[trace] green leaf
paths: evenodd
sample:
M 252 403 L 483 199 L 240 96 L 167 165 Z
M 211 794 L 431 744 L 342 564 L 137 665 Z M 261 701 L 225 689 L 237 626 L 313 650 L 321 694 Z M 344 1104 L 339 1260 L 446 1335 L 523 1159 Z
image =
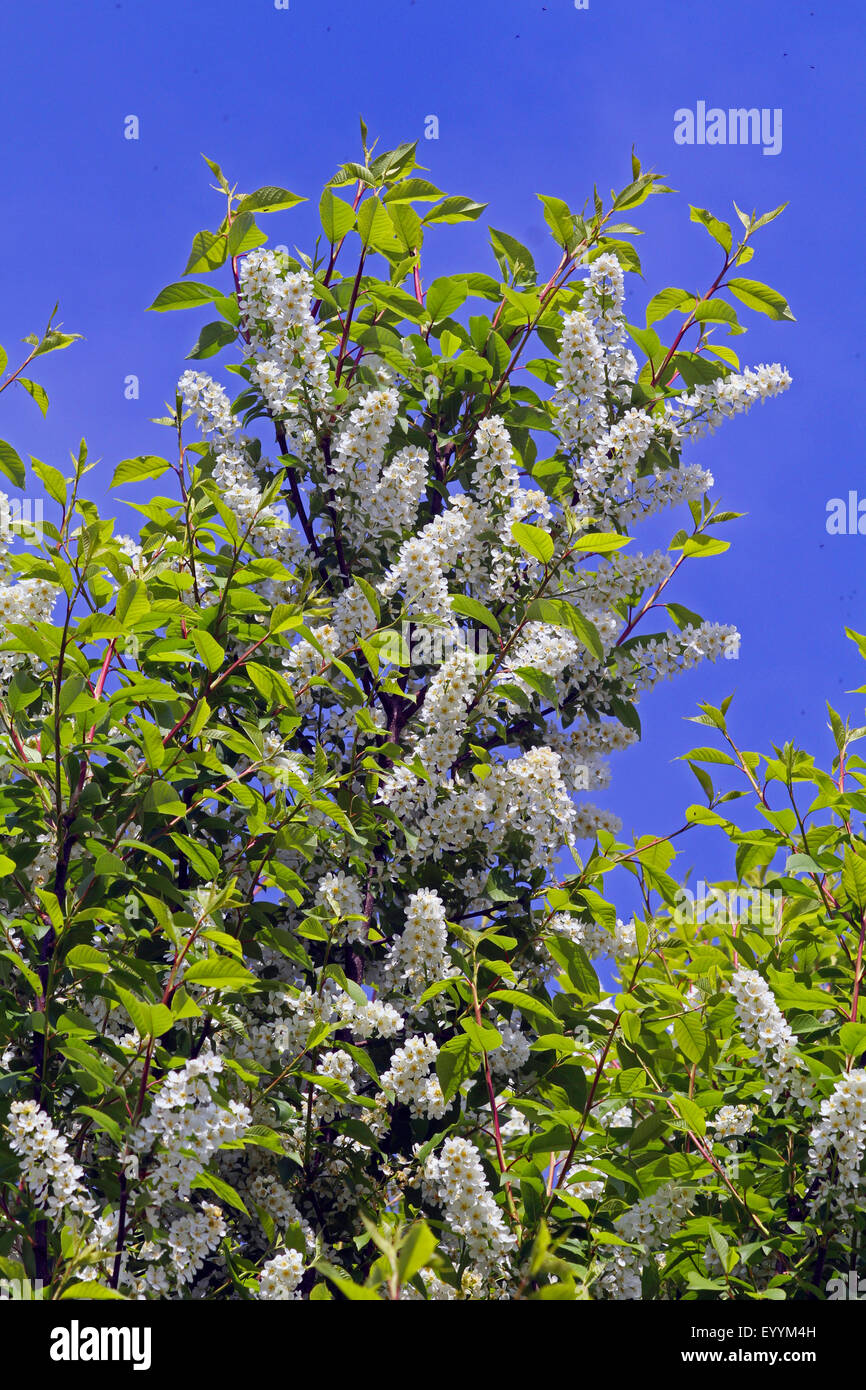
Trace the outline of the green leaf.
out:
M 351 206 L 341 199 L 337 198 L 329 187 L 324 189 L 319 205 L 319 213 L 324 232 L 330 243 L 336 245 L 353 227 L 355 220 L 355 214 Z
M 98 1128 L 108 1134 L 115 1144 L 121 1147 L 123 1140 L 123 1134 L 120 1124 L 111 1116 L 105 1112 L 86 1105 L 76 1106 L 76 1112 L 88 1116 Z
M 688 539 L 682 547 L 684 557 L 699 558 L 708 558 L 722 553 L 730 548 L 730 542 L 711 537 L 704 534 L 699 534 Z
M 348 1301 L 382 1301 L 375 1290 L 356 1283 L 343 1272 L 325 1261 L 319 1259 L 317 1266 L 344 1296 Z
M 466 1033 L 447 1041 L 440 1049 L 436 1062 L 436 1070 L 446 1103 L 455 1095 L 462 1082 L 475 1071 L 478 1060 L 477 1055 L 474 1051 L 472 1041 Z
M 115 612 L 118 621 L 128 627 L 132 627 L 143 614 L 149 611 L 149 604 L 146 587 L 141 580 L 136 579 L 128 582 L 122 586 L 118 592 L 116 601 Z
M 442 223 L 455 223 L 476 220 L 486 208 L 487 204 L 480 204 L 469 198 L 460 196 L 453 196 L 446 198 L 427 213 L 423 219 L 425 224 Z
M 718 298 L 713 298 L 700 301 L 692 311 L 695 322 L 723 322 L 736 325 L 738 322 L 736 312 L 733 307 L 726 302 Z
M 213 956 L 207 959 L 197 962 L 186 971 L 184 977 L 184 984 L 198 984 L 207 989 L 244 989 L 258 984 L 257 977 L 236 961 L 225 957 Z
M 441 190 L 428 181 L 420 178 L 405 178 L 394 185 L 384 194 L 384 202 L 389 204 L 411 201 L 433 202 L 444 196 Z
M 24 486 L 26 475 L 25 465 L 15 449 L 7 442 L 0 440 L 0 470 L 18 487 Z
M 193 630 L 191 634 L 193 642 L 199 655 L 204 663 L 209 673 L 213 674 L 221 668 L 225 659 L 225 651 L 206 629 L 197 628 Z
M 167 311 L 202 306 L 222 297 L 222 290 L 200 282 L 175 282 L 163 289 L 149 308 L 150 311 Z
M 93 947 L 81 944 L 71 948 L 65 958 L 65 964 L 74 968 L 106 973 L 111 969 L 111 962 L 109 956 Z
M 291 690 L 284 678 L 281 674 L 258 663 L 249 661 L 243 668 L 250 678 L 255 687 L 273 707 L 285 707 L 292 708 L 294 703 Z
M 47 413 L 49 402 L 49 398 L 43 386 L 25 377 L 19 376 L 17 380 L 31 396 L 39 407 L 44 417 Z
M 114 989 L 140 1037 L 145 1039 L 153 1034 L 153 1022 L 150 1006 L 138 999 L 129 991 L 115 984 Z M 173 1021 L 169 1014 L 169 1027 Z
M 443 277 L 433 281 L 426 292 L 425 305 L 434 324 L 449 316 L 465 301 L 467 295 L 466 285 L 458 279 Z
M 126 1301 L 124 1295 L 106 1285 L 93 1280 L 76 1282 L 67 1287 L 60 1296 L 61 1300 L 71 1299 L 104 1300 L 115 1300 Z
M 693 1063 L 699 1063 L 706 1052 L 708 1041 L 707 1033 L 696 1013 L 687 1013 L 675 1018 L 673 1026 L 674 1035 L 678 1045 L 684 1056 Z
M 251 211 L 238 211 L 233 218 L 227 235 L 227 248 L 229 256 L 234 258 L 264 243 L 267 239 L 265 234 L 257 227 Z
M 549 534 L 540 527 L 522 522 L 514 522 L 511 527 L 511 533 L 515 540 L 526 553 L 546 565 L 552 557 L 554 552 L 554 543 Z
M 537 276 L 534 260 L 529 249 L 507 233 L 491 227 L 489 231 L 490 242 L 504 279 L 508 279 L 509 271 L 518 285 L 535 285 Z
M 745 278 L 736 277 L 726 282 L 725 287 L 748 307 L 763 313 L 775 320 L 795 321 L 794 316 L 783 296 L 763 283 Z
M 208 1190 L 214 1193 L 219 1199 L 248 1217 L 248 1210 L 242 1199 L 233 1186 L 224 1179 L 207 1171 L 202 1171 L 195 1176 L 190 1185 L 192 1189 Z
M 674 311 L 690 311 L 695 301 L 695 296 L 684 290 L 669 286 L 652 297 L 646 309 L 646 322 L 647 328 Z
M 237 331 L 231 324 L 218 319 L 203 326 L 196 342 L 191 350 L 187 355 L 187 360 L 191 359 L 200 360 L 214 355 L 224 347 L 234 342 L 237 336 Z
M 842 876 L 843 888 L 848 895 L 858 906 L 861 912 L 866 910 L 866 857 L 859 855 L 848 846 L 845 853 Z
M 840 1042 L 846 1054 L 851 1055 L 857 1055 L 866 1050 L 866 1023 L 848 1022 L 841 1027 L 839 1034 Z
M 400 1246 L 398 1256 L 398 1278 L 401 1284 L 409 1282 L 423 1267 L 427 1265 L 437 1246 L 437 1239 L 425 1221 L 416 1221 L 409 1229 Z
M 124 483 L 156 478 L 160 476 L 171 466 L 168 460 L 157 456 L 145 455 L 123 460 L 116 468 L 110 486 L 114 487 Z
M 357 216 L 357 230 L 365 247 L 388 254 L 393 252 L 398 246 L 394 225 L 387 211 L 377 196 L 373 196 L 361 203 Z
M 423 225 L 417 213 L 407 203 L 388 204 L 388 211 L 399 242 L 403 249 L 409 253 L 413 253 L 421 247 L 423 240 Z
M 238 206 L 235 215 L 256 212 L 271 212 L 290 208 L 307 199 L 284 188 L 276 186 L 263 186 L 254 192 L 243 197 Z
M 604 660 L 604 650 L 600 635 L 594 624 L 566 600 L 541 598 L 534 600 L 527 610 L 527 617 L 566 628 L 576 636 L 599 661 Z
M 171 839 L 191 865 L 197 874 L 207 882 L 214 880 L 219 874 L 219 862 L 215 854 L 210 849 L 188 836 L 177 832 L 172 832 Z
M 492 992 L 489 997 L 510 1004 L 529 1016 L 536 1016 L 558 1024 L 559 1020 L 557 1016 L 548 1005 L 538 1000 L 526 991 L 515 989 L 500 989 Z
M 569 543 L 569 548 L 581 552 L 588 553 L 607 554 L 618 550 L 631 543 L 631 537 L 613 533 L 587 533 L 572 539 Z
M 708 210 L 696 207 L 690 207 L 690 220 L 703 224 L 714 239 L 723 247 L 726 252 L 730 252 L 732 248 L 732 237 L 730 225 L 714 217 Z
M 194 273 L 214 271 L 223 265 L 227 256 L 227 239 L 225 233 L 213 233 L 204 229 L 194 237 L 190 254 L 186 267 L 183 272 L 184 276 Z
M 59 470 L 31 456 L 31 464 L 33 471 L 43 484 L 49 496 L 61 506 L 65 508 L 67 496 L 67 487 L 65 479 Z
M 544 216 L 555 241 L 565 249 L 571 250 L 576 243 L 577 239 L 574 226 L 574 218 L 567 204 L 560 198 L 537 194 L 544 207 Z
M 500 635 L 501 629 L 498 620 L 485 606 L 478 601 L 463 595 L 454 595 L 451 599 L 451 610 L 463 616 L 473 618 L 493 631 L 496 635 Z
M 684 1121 L 688 1129 L 699 1135 L 704 1135 L 706 1131 L 706 1120 L 704 1112 L 696 1103 L 687 1096 L 678 1095 L 671 1097 L 673 1104 Z
M 480 1052 L 487 1052 L 492 1051 L 500 1047 L 503 1041 L 501 1033 L 495 1028 L 478 1024 L 475 1019 L 467 1016 L 460 1020 L 460 1025 Z

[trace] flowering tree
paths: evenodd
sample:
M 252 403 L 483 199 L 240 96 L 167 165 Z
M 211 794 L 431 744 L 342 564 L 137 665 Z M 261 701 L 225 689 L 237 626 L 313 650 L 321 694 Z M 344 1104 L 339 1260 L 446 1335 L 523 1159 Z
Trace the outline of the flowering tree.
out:
M 737 634 L 668 599 L 668 584 L 686 561 L 724 551 L 710 474 L 682 454 L 703 431 L 790 384 L 779 365 L 744 370 L 718 331 L 742 332 L 730 297 L 777 320 L 791 317 L 780 294 L 740 274 L 766 216 L 739 214 L 742 233 L 695 207 L 722 263 L 705 294 L 666 287 L 648 302 L 645 328 L 624 321 L 624 275 L 641 269 L 626 216 L 664 187 L 634 159 L 630 185 L 578 215 L 557 197 L 541 198 L 560 259 L 542 284 L 526 247 L 491 228 L 494 270 L 422 278 L 424 236 L 484 210 L 419 178 L 414 145 L 374 156 L 363 129 L 363 159 L 340 168 L 319 202 L 323 234 L 309 256 L 266 250 L 255 217 L 301 201 L 282 187 L 240 196 L 210 163 L 226 211 L 219 228 L 196 235 L 184 278 L 157 296 L 155 311 L 213 305 L 190 357 L 204 360 L 231 346 L 238 397 L 199 370 L 184 371 L 170 416 L 174 459 L 140 456 L 118 465 L 115 487 L 173 474 L 172 493 L 141 504 L 141 537 L 117 536 L 82 490 L 88 467 L 83 445 L 71 477 L 33 461 L 56 515 L 39 538 L 2 503 L 8 549 L 3 587 L 2 791 L 3 1274 L 42 1279 L 54 1297 L 413 1298 L 627 1297 L 686 1289 L 774 1296 L 785 1279 L 805 1283 L 805 1136 L 793 1120 L 807 1095 L 798 1043 L 756 965 L 801 970 L 800 898 L 784 909 L 798 928 L 772 944 L 687 921 L 677 904 L 668 840 L 619 844 L 617 823 L 581 795 L 607 783 L 606 755 L 639 737 L 638 697 L 664 676 L 736 649 Z M 626 553 L 634 521 L 680 505 L 689 517 L 665 553 Z M 731 1139 L 754 1125 L 769 1073 L 757 1177 L 737 1186 L 724 1167 Z M 737 862 L 749 874 L 784 845 L 813 856 L 810 834 L 767 810 L 771 828 Z M 623 923 L 604 893 L 613 869 L 635 873 L 645 893 L 645 918 Z M 837 1143 L 833 1109 L 854 1104 L 849 1073 L 812 1141 L 815 1158 Z M 612 956 L 619 979 L 609 996 L 590 961 Z M 691 758 L 712 805 L 701 816 L 723 823 L 697 751 Z M 20 485 L 24 467 L 7 445 L 0 462 Z M 649 612 L 671 621 L 664 632 L 642 631 Z M 787 1200 L 782 1231 L 767 1182 Z M 231 287 L 187 277 L 230 271 Z M 677 315 L 667 346 L 654 326 Z M 578 841 L 596 844 L 581 868 Z

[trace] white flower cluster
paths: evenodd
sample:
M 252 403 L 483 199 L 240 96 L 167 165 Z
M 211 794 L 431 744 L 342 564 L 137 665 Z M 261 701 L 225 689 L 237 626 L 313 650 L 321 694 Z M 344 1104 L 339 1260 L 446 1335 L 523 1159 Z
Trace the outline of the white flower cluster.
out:
M 253 1121 L 248 1106 L 232 1099 L 225 1106 L 215 1098 L 213 1087 L 223 1068 L 223 1059 L 216 1054 L 206 1052 L 177 1069 L 168 1073 L 155 1095 L 150 1113 L 142 1119 L 133 1138 L 133 1145 L 138 1155 L 154 1150 L 158 1161 L 149 1176 L 152 1209 L 172 1199 L 182 1200 L 189 1197 L 193 1181 L 223 1144 L 240 1138 Z M 137 1171 L 137 1160 L 131 1155 L 128 1166 L 132 1172 Z
M 638 954 L 637 932 L 634 922 L 624 922 L 618 919 L 615 923 L 613 938 L 613 954 L 617 960 L 626 960 Z
M 328 367 L 319 329 L 311 314 L 313 280 L 306 270 L 291 271 L 284 257 L 270 250 L 252 250 L 242 259 L 239 272 L 241 305 L 254 357 L 253 371 L 272 413 L 283 420 L 287 436 L 300 455 L 315 440 L 309 429 L 310 422 L 301 415 L 296 399 L 302 388 L 315 406 L 321 406 L 327 397 L 329 386 Z
M 660 427 L 657 420 L 639 408 L 631 408 L 592 445 L 578 471 L 579 486 L 594 491 L 602 492 L 608 478 L 615 474 L 618 479 L 634 478 L 638 467 Z
M 52 1124 L 48 1115 L 33 1100 L 13 1101 L 10 1108 L 8 1129 L 11 1149 L 20 1156 L 22 1178 L 39 1206 L 51 1216 L 59 1218 L 66 1214 L 83 1217 L 94 1217 L 95 1207 L 82 1182 L 84 1171 L 68 1152 L 68 1142 Z
M 415 750 L 428 772 L 441 778 L 447 773 L 461 750 L 465 728 L 465 715 L 471 701 L 476 679 L 474 659 L 470 651 L 459 648 L 433 676 L 428 687 L 423 710 L 423 717 L 429 731 L 418 743 Z
M 599 340 L 609 347 L 620 343 L 624 332 L 622 321 L 622 308 L 624 300 L 624 278 L 620 262 L 614 254 L 606 252 L 596 257 L 592 264 L 582 297 L 582 309 L 595 320 Z
M 510 1078 L 514 1077 L 525 1067 L 531 1056 L 529 1037 L 521 1026 L 522 1017 L 519 1011 L 515 1010 L 510 1023 L 501 1019 L 496 1020 L 496 1026 L 502 1038 L 502 1044 L 490 1053 L 491 1067 L 494 1073 Z
M 816 1178 L 819 1184 L 818 1194 L 811 1199 L 814 1210 L 824 1199 L 828 1183 L 831 1188 L 835 1206 L 843 1215 L 849 1215 L 858 1204 L 858 1196 L 862 1183 L 861 1167 L 866 1143 L 866 1069 L 854 1069 L 838 1080 L 830 1097 L 823 1099 L 820 1105 L 820 1120 L 813 1125 L 809 1138 L 809 1170 L 806 1176 L 807 1189 Z
M 609 952 L 610 946 L 610 935 L 600 923 L 580 921 L 569 913 L 556 913 L 548 923 L 548 930 L 564 937 L 582 947 L 591 961 Z
M 200 430 L 211 438 L 216 461 L 214 479 L 222 494 L 225 504 L 234 514 L 243 530 L 250 527 L 254 522 L 272 524 L 275 516 L 270 510 L 263 509 L 262 496 L 257 476 L 248 459 L 244 447 L 235 438 L 236 426 L 228 397 L 222 387 L 204 374 L 188 369 L 177 382 L 187 410 L 194 409 Z
M 520 488 L 519 474 L 514 462 L 513 444 L 501 417 L 495 415 L 482 419 L 478 424 L 475 435 L 475 447 L 472 457 L 476 464 L 470 485 L 473 497 L 477 503 L 488 509 L 505 510 L 515 498 Z
M 704 622 L 697 628 L 690 624 L 683 628 L 681 632 L 666 634 L 660 638 L 634 644 L 628 654 L 635 664 L 635 682 L 639 690 L 649 689 L 663 679 L 669 679 L 685 670 L 691 669 L 704 659 L 715 661 L 721 656 L 735 657 L 739 654 L 740 634 L 734 626 Z
M 430 1154 L 424 1169 L 425 1186 L 444 1208 L 446 1228 L 465 1240 L 470 1259 L 484 1272 L 504 1261 L 512 1253 L 517 1241 L 508 1230 L 502 1215 L 489 1190 L 477 1150 L 465 1139 L 453 1136 L 446 1139 L 439 1154 Z
M 280 1252 L 264 1264 L 259 1280 L 258 1298 L 268 1300 L 295 1300 L 298 1296 L 296 1292 L 304 1273 L 304 1262 L 301 1253 L 294 1249 L 288 1249 Z
M 641 1246 L 641 1252 L 618 1250 L 607 1263 L 600 1281 L 601 1290 L 607 1298 L 618 1301 L 639 1299 L 641 1295 L 641 1273 L 651 1253 L 662 1247 L 669 1236 L 686 1216 L 692 1204 L 693 1196 L 689 1191 L 674 1184 L 665 1184 L 654 1193 L 641 1198 L 614 1221 L 616 1231 L 623 1239 Z
M 348 422 L 339 437 L 333 456 L 334 472 L 343 472 L 353 468 L 358 472 L 365 470 L 366 479 L 356 478 L 360 500 L 366 501 L 365 488 L 377 482 L 387 443 L 393 428 L 399 406 L 399 397 L 396 389 L 390 388 L 373 391 L 364 396 L 359 405 L 350 413 Z
M 336 920 L 335 939 L 341 941 L 363 941 L 368 933 L 361 886 L 355 879 L 341 871 L 327 875 L 319 881 L 316 894 L 317 902 L 325 907 L 326 913 Z
M 176 1280 L 180 1283 L 190 1283 L 226 1233 L 225 1218 L 220 1208 L 213 1204 L 203 1203 L 200 1207 L 180 1217 L 170 1224 L 167 1234 L 167 1244 Z
M 679 439 L 696 438 L 708 431 L 713 431 L 722 420 L 748 410 L 753 403 L 780 394 L 791 385 L 792 379 L 788 371 L 777 363 L 770 365 L 762 364 L 697 387 L 691 392 L 678 397 L 675 403 L 668 403 L 667 416 Z
M 642 1244 L 647 1251 L 658 1248 L 688 1212 L 692 1204 L 693 1196 L 689 1191 L 672 1184 L 666 1184 L 654 1193 L 642 1198 L 615 1221 L 617 1231 L 624 1239 Z
M 561 340 L 561 369 L 554 397 L 559 436 L 564 446 L 581 451 L 590 446 L 598 434 L 606 418 L 604 354 L 591 321 L 580 309 L 564 316 Z
M 331 1049 L 320 1054 L 317 1063 L 317 1076 L 339 1083 L 337 1093 L 332 1093 L 325 1088 L 315 1097 L 314 1113 L 317 1124 L 326 1125 L 332 1121 L 344 1104 L 348 1102 L 353 1093 L 354 1064 L 351 1056 L 346 1052 Z
M 412 865 L 440 859 L 445 853 L 460 850 L 478 839 L 489 855 L 509 834 L 517 833 L 523 838 L 523 857 L 551 869 L 563 845 L 571 845 L 585 822 L 592 828 L 606 815 L 595 808 L 578 808 L 572 800 L 564 779 L 562 756 L 549 746 L 540 745 L 504 762 L 490 764 L 491 771 L 483 782 L 454 779 L 438 788 L 419 779 L 405 767 L 383 780 L 377 797 L 399 815 L 413 817 L 418 841 L 406 855 Z
M 270 1173 L 257 1173 L 249 1184 L 248 1193 L 252 1202 L 265 1211 L 280 1231 L 284 1231 L 290 1226 L 296 1224 L 300 1227 L 307 1244 L 308 1250 L 312 1251 L 315 1246 L 315 1238 L 309 1223 L 303 1218 L 288 1190 Z
M 605 364 L 609 385 L 614 389 L 618 384 L 631 382 L 636 375 L 637 365 L 633 355 L 626 345 L 626 327 L 623 312 L 625 292 L 623 270 L 618 258 L 611 253 L 603 253 L 593 261 L 583 294 L 581 308 L 593 322 L 595 334 L 605 353 Z
M 32 627 L 39 622 L 49 622 L 59 592 L 58 588 L 40 577 L 16 581 L 0 576 L 0 640 L 6 640 L 10 625 Z M 7 682 L 24 659 L 21 654 L 14 652 L 0 652 L 0 681 Z
M 798 1063 L 796 1055 L 797 1038 L 778 1006 L 769 986 L 756 971 L 740 966 L 734 973 L 731 988 L 735 1001 L 735 1009 L 746 1045 L 757 1048 L 757 1056 L 753 1059 L 759 1063 L 768 1081 L 767 1091 L 773 1100 L 778 1099 L 783 1089 L 788 1088 L 800 1095 L 800 1090 L 796 1084 L 796 1070 Z
M 754 1111 L 745 1105 L 724 1105 L 719 1110 L 716 1115 L 708 1124 L 715 1130 L 717 1138 L 722 1139 L 744 1135 L 748 1133 L 753 1125 Z
M 473 504 L 463 495 L 454 498 L 448 508 L 402 544 L 395 560 L 378 586 L 384 598 L 392 597 L 402 588 L 408 613 L 442 618 L 448 626 L 455 626 L 446 575 L 456 564 L 459 556 L 469 554 L 475 513 Z
M 414 996 L 420 996 L 428 985 L 448 973 L 449 963 L 446 953 L 447 931 L 444 905 L 435 890 L 421 889 L 411 894 L 406 907 L 404 931 L 394 941 L 389 949 L 386 964 L 386 975 L 393 986 L 405 985 Z
M 389 1069 L 381 1075 L 382 1088 L 394 1091 L 397 1101 L 410 1106 L 413 1114 L 439 1118 L 445 1113 L 446 1107 L 438 1076 L 429 1074 L 430 1066 L 435 1063 L 439 1049 L 431 1034 L 408 1038 L 404 1046 L 395 1050 L 391 1057 Z
M 345 993 L 341 993 L 334 1001 L 336 1015 L 344 1024 L 350 1028 L 356 1039 L 366 1039 L 372 1037 L 391 1038 L 404 1029 L 404 1020 L 395 1007 L 378 999 L 369 999 L 362 1005 Z

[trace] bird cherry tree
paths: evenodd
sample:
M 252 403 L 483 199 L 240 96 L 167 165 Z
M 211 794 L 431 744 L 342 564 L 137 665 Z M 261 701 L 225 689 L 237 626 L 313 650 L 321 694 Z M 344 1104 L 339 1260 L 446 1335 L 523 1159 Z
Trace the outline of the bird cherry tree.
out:
M 362 159 L 340 167 L 319 200 L 321 234 L 307 253 L 270 249 L 256 219 L 302 201 L 280 186 L 241 195 L 210 160 L 223 220 L 196 235 L 183 277 L 157 295 L 154 311 L 210 307 L 164 423 L 172 445 L 119 463 L 112 485 L 149 484 L 138 537 L 120 534 L 88 496 L 85 446 L 70 473 L 33 461 L 51 513 L 39 537 L 2 501 L 2 986 L 0 1273 L 40 1280 L 50 1297 L 297 1299 L 597 1298 L 776 1294 L 805 1247 L 805 1206 L 788 1209 L 784 1237 L 773 1224 L 761 1173 L 805 1183 L 804 1153 L 777 1147 L 807 1093 L 795 1039 L 762 973 L 769 945 L 682 919 L 665 837 L 622 845 L 617 821 L 586 797 L 608 783 L 607 757 L 640 737 L 637 701 L 664 677 L 736 651 L 737 633 L 677 603 L 690 563 L 726 550 L 711 475 L 689 455 L 702 433 L 790 385 L 781 365 L 742 367 L 729 342 L 740 304 L 781 321 L 792 316 L 781 294 L 744 275 L 756 233 L 780 213 L 739 215 L 738 231 L 700 207 L 690 211 L 714 241 L 707 290 L 663 289 L 648 301 L 643 327 L 625 321 L 624 277 L 640 273 L 633 213 L 665 186 L 634 157 L 629 185 L 574 212 L 560 197 L 541 197 L 556 262 L 545 280 L 515 237 L 491 227 L 488 268 L 426 279 L 427 241 L 485 209 L 422 178 L 414 144 L 376 155 L 362 127 Z M 771 872 L 768 835 L 814 859 L 810 832 L 767 810 L 771 827 L 738 858 L 738 873 Z M 778 1062 L 750 1187 L 728 1175 L 731 1142 L 755 1125 L 769 1057 Z M 635 523 L 670 509 L 677 516 L 669 548 L 642 555 L 629 548 Z M 618 918 L 606 876 L 635 874 L 647 904 L 640 921 Z M 691 758 L 711 804 L 701 812 L 732 835 L 696 751 Z M 0 463 L 20 487 L 25 466 L 8 445 Z M 783 937 L 772 945 L 774 970 L 791 968 Z M 594 958 L 612 961 L 613 988 L 602 988 Z M 225 352 L 218 379 L 199 365 Z M 815 891 L 829 892 L 819 856 Z

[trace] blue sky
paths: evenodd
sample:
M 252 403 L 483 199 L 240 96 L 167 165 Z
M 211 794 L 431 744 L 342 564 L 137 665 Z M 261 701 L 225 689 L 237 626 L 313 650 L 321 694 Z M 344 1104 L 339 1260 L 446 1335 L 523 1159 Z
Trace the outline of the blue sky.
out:
M 182 273 L 193 234 L 222 215 L 199 152 L 214 157 L 244 190 L 275 182 L 313 198 L 311 205 L 265 220 L 273 240 L 309 245 L 318 191 L 340 161 L 357 156 L 359 112 L 383 148 L 420 138 L 420 158 L 439 187 L 489 203 L 488 220 L 529 244 L 542 267 L 554 257 L 536 192 L 560 195 L 579 208 L 596 182 L 605 190 L 628 182 L 630 145 L 678 191 L 638 210 L 645 284 L 637 280 L 627 308 L 638 323 L 649 295 L 668 284 L 705 289 L 718 269 L 714 242 L 687 218 L 689 202 L 733 218 L 732 202 L 762 211 L 789 200 L 789 210 L 761 234 L 748 271 L 786 294 L 798 322 L 782 325 L 743 311 L 751 332 L 734 345 L 746 362 L 781 360 L 794 374 L 793 389 L 696 445 L 690 458 L 712 469 L 724 506 L 749 514 L 724 532 L 734 545 L 724 557 L 689 565 L 673 598 L 708 617 L 738 625 L 743 637 L 740 659 L 701 668 L 648 696 L 641 707 L 645 743 L 616 759 L 608 802 L 636 832 L 673 830 L 698 787 L 676 756 L 703 739 L 682 717 L 737 688 L 732 716 L 742 747 L 762 749 L 788 738 L 829 756 L 824 698 L 860 719 L 863 697 L 844 694 L 866 677 L 843 627 L 866 628 L 861 577 L 866 537 L 826 534 L 827 499 L 866 489 L 859 403 L 862 375 L 862 106 L 857 84 L 866 20 L 861 0 L 730 0 L 726 2 L 595 0 L 579 11 L 571 0 L 292 0 L 281 10 L 271 0 L 99 1 L 76 5 L 5 6 L 0 25 L 5 62 L 1 97 L 5 215 L 0 223 L 4 292 L 0 334 L 14 362 L 16 341 L 40 325 L 58 298 L 64 326 L 85 341 L 39 363 L 53 404 L 45 422 L 23 393 L 4 397 L 2 432 L 17 448 L 61 467 L 82 434 L 102 465 L 90 475 L 99 498 L 120 458 L 167 448 L 164 432 L 149 422 L 172 392 L 202 320 L 194 314 L 146 314 L 157 291 Z M 759 146 L 675 145 L 674 112 L 703 100 L 710 107 L 782 108 L 781 153 L 765 156 Z M 441 230 L 424 274 L 494 267 L 481 224 Z M 727 867 L 717 840 L 698 861 L 704 877 Z M 140 378 L 140 399 L 124 399 L 124 377 Z M 439 140 L 423 140 L 428 115 L 439 117 Z M 139 117 L 140 139 L 123 139 L 128 115 Z

